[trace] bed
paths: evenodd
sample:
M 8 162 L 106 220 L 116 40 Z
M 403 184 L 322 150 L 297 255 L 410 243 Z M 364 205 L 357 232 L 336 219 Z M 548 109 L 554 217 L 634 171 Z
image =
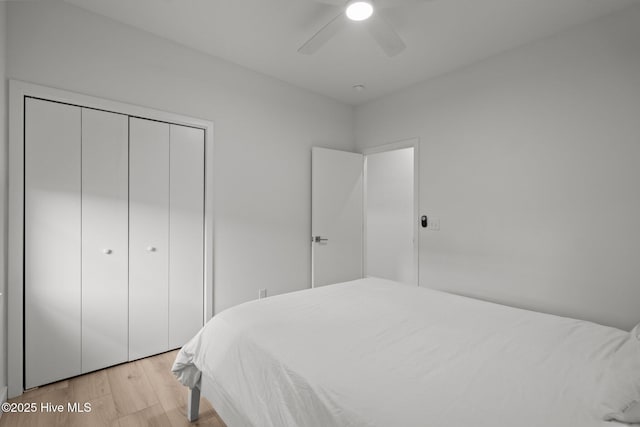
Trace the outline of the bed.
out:
M 628 425 L 603 419 L 603 413 L 633 407 L 632 398 L 640 396 L 640 340 L 637 353 L 619 363 L 611 363 L 623 348 L 637 351 L 629 332 L 588 322 L 524 310 L 375 278 L 369 278 L 282 295 L 242 304 L 218 314 L 179 352 L 173 367 L 174 375 L 191 390 L 190 418 L 197 417 L 197 398 L 201 390 L 228 426 L 311 426 L 546 427 L 591 427 Z M 610 409 L 626 399 L 625 408 Z M 618 386 L 613 394 L 607 389 Z

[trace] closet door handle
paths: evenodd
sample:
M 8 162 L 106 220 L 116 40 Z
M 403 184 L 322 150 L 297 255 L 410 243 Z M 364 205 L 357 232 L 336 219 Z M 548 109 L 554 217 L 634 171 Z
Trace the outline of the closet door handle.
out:
M 149 252 L 155 252 L 157 250 L 156 247 L 150 246 L 149 246 L 145 249 Z
M 104 250 L 103 248 L 103 253 L 107 255 L 113 254 L 111 253 L 113 252 L 112 249 L 106 248 Z

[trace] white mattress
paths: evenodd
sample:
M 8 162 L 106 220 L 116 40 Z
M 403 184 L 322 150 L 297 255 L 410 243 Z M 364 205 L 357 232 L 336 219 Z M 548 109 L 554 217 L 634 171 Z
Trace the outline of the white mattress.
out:
M 240 305 L 216 315 L 179 353 L 174 370 L 184 385 L 194 386 L 201 372 L 213 381 L 217 396 L 240 416 L 228 421 L 230 425 L 281 426 L 526 427 L 584 427 L 614 425 L 599 420 L 596 414 L 598 382 L 607 360 L 628 334 L 624 331 L 587 322 L 522 310 L 379 279 L 368 278 L 269 298 Z

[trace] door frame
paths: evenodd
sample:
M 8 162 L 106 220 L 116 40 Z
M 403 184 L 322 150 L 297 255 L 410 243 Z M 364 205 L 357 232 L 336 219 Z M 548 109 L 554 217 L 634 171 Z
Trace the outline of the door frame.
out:
M 23 321 L 24 309 L 24 154 L 24 111 L 25 98 L 33 98 L 107 111 L 132 116 L 203 129 L 205 133 L 204 252 L 204 323 L 213 316 L 213 278 L 214 194 L 213 122 L 150 108 L 86 95 L 15 80 L 9 80 L 9 139 L 8 174 L 9 178 L 8 197 L 8 249 L 7 278 L 8 308 L 7 321 L 8 328 L 7 339 L 7 366 L 8 398 L 20 396 L 24 390 L 24 345 L 23 341 L 24 325 Z
M 419 265 L 419 251 L 420 245 L 419 238 L 420 234 L 419 223 L 420 202 L 419 198 L 420 190 L 419 186 L 420 182 L 419 172 L 420 156 L 419 148 L 420 144 L 419 138 L 415 137 L 400 140 L 369 148 L 362 151 L 364 157 L 363 170 L 363 244 L 362 252 L 363 254 L 363 276 L 367 278 L 367 208 L 367 160 L 369 155 L 409 148 L 414 148 L 414 202 L 413 210 L 414 214 L 413 229 L 413 252 L 415 275 L 415 285 L 418 287 L 420 282 L 419 277 L 420 270 Z

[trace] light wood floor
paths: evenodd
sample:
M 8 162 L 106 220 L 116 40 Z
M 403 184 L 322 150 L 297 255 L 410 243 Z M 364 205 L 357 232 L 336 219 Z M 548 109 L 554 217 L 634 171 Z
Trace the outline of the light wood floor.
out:
M 200 409 L 200 420 L 190 424 L 186 418 L 186 406 L 187 388 L 181 385 L 172 374 L 170 370 L 178 350 L 120 365 L 31 390 L 10 402 L 38 403 L 38 413 L 4 413 L 0 419 L 0 427 L 101 427 L 128 427 L 147 426 L 170 427 L 193 426 L 226 427 L 207 400 L 201 398 Z M 85 402 L 91 403 L 91 413 L 69 413 L 66 406 L 70 402 L 79 402 L 81 407 Z M 60 413 L 48 413 L 40 411 L 41 402 L 64 405 L 65 410 Z

